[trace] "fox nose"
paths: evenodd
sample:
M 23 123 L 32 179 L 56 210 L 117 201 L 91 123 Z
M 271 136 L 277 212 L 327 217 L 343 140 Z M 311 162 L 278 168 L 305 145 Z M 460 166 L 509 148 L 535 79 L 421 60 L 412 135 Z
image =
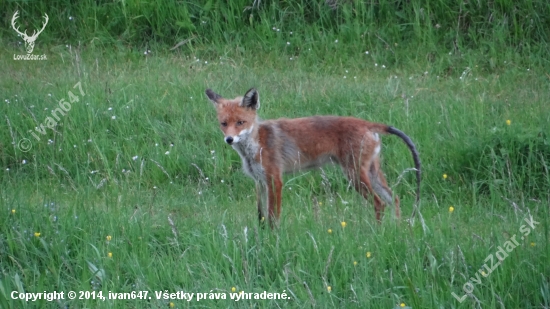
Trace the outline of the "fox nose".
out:
M 225 138 L 226 144 L 227 142 L 230 146 L 232 144 L 234 140 L 233 137 L 229 136 Z

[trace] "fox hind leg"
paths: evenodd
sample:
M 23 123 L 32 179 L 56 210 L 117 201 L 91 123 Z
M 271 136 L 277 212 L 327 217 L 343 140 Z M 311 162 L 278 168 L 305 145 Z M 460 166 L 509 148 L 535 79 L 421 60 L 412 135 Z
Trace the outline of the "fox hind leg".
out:
M 366 200 L 370 200 L 371 195 L 374 200 L 374 206 L 377 220 L 380 221 L 380 214 L 383 210 L 384 206 L 380 198 L 375 192 L 370 179 L 368 171 L 365 167 L 361 167 L 359 171 L 354 167 L 348 167 L 344 170 L 349 181 L 351 181 L 354 186 L 355 190 L 363 196 Z
M 397 196 L 393 201 L 393 194 L 391 190 L 388 186 L 385 178 L 379 166 L 379 159 L 374 157 L 374 160 L 365 160 L 359 170 L 358 172 L 355 166 L 344 166 L 344 170 L 348 179 L 353 183 L 355 189 L 368 201 L 372 195 L 375 211 L 377 221 L 381 221 L 382 216 L 386 205 L 395 205 L 396 217 L 400 218 L 399 200 Z
M 396 195 L 394 199 L 392 190 L 388 187 L 387 182 L 380 168 L 379 160 L 376 160 L 371 166 L 369 170 L 369 177 L 371 181 L 371 184 L 375 194 L 380 197 L 381 201 L 382 202 L 387 205 L 393 205 L 395 208 L 395 213 L 397 218 L 400 218 L 400 206 L 399 208 L 400 201 Z M 382 212 L 384 207 L 382 206 Z

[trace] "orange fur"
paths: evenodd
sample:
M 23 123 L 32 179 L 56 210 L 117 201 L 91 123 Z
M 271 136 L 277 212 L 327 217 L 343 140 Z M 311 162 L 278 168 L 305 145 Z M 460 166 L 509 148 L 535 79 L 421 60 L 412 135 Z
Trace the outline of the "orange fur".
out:
M 378 134 L 390 133 L 400 136 L 409 147 L 413 155 L 417 171 L 417 202 L 419 197 L 420 173 L 420 161 L 415 147 L 410 138 L 400 131 L 384 124 L 370 122 L 352 117 L 318 116 L 292 119 L 260 120 L 257 115 L 257 110 L 260 106 L 259 95 L 255 89 L 250 89 L 244 96 L 233 99 L 226 99 L 207 88 L 206 94 L 216 108 L 219 122 L 226 142 L 236 150 L 242 158 L 244 171 L 256 181 L 258 200 L 258 213 L 260 221 L 268 217 L 271 225 L 280 217 L 281 208 L 282 174 L 305 169 L 319 167 L 326 163 L 338 163 L 355 188 L 365 199 L 372 193 L 374 200 L 376 217 L 379 222 L 386 204 L 395 204 L 396 217 L 400 217 L 399 200 L 391 191 L 380 168 L 380 156 L 381 142 Z M 267 216 L 263 206 L 267 202 Z

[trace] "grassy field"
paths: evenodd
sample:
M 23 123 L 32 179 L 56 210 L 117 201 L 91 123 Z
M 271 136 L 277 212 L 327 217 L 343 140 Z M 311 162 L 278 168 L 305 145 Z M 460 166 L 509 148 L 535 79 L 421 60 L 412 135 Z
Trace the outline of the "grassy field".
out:
M 46 49 L 49 61 L 14 61 L 10 52 L 3 52 L 0 63 L 7 78 L 0 79 L 2 120 L 1 124 L 0 307 L 5 308 L 246 308 L 349 308 L 550 308 L 549 154 L 550 92 L 549 76 L 543 69 L 504 63 L 490 73 L 474 64 L 457 72 L 437 75 L 428 64 L 393 65 L 376 62 L 376 55 L 361 53 L 349 58 L 347 64 L 316 65 L 276 54 L 216 55 L 159 55 L 155 52 L 82 51 L 72 47 L 59 46 Z M 420 215 L 411 225 L 408 221 L 414 199 L 414 173 L 399 174 L 414 165 L 407 148 L 397 137 L 384 137 L 383 158 L 385 175 L 402 201 L 403 219 L 397 220 L 388 208 L 382 224 L 376 224 L 372 202 L 363 200 L 348 185 L 338 168 L 333 167 L 285 177 L 282 220 L 278 231 L 258 228 L 253 181 L 242 174 L 239 155 L 224 143 L 216 121 L 214 110 L 203 94 L 208 87 L 227 97 L 240 96 L 253 85 L 260 91 L 262 118 L 293 117 L 321 114 L 348 115 L 393 125 L 407 133 L 416 142 L 424 166 Z M 65 300 L 51 302 L 12 300 L 12 290 L 18 293 L 65 292 Z M 230 299 L 239 293 L 282 293 L 284 300 Z M 147 291 L 146 299 L 109 300 L 110 293 L 126 293 Z M 158 293 L 195 293 L 192 300 L 166 299 Z M 68 291 L 88 291 L 92 293 L 70 301 Z M 62 98 L 67 111 L 51 116 Z

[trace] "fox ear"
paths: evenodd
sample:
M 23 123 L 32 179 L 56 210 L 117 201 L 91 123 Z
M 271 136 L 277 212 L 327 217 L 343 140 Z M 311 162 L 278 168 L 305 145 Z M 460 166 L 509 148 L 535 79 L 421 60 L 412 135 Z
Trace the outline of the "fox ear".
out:
M 241 106 L 249 108 L 256 109 L 256 110 L 260 108 L 259 94 L 255 88 L 251 88 L 251 89 L 247 91 L 242 100 L 241 105 Z
M 221 96 L 210 89 L 206 89 L 205 93 L 208 98 L 216 107 L 219 102 L 217 101 L 223 98 Z

